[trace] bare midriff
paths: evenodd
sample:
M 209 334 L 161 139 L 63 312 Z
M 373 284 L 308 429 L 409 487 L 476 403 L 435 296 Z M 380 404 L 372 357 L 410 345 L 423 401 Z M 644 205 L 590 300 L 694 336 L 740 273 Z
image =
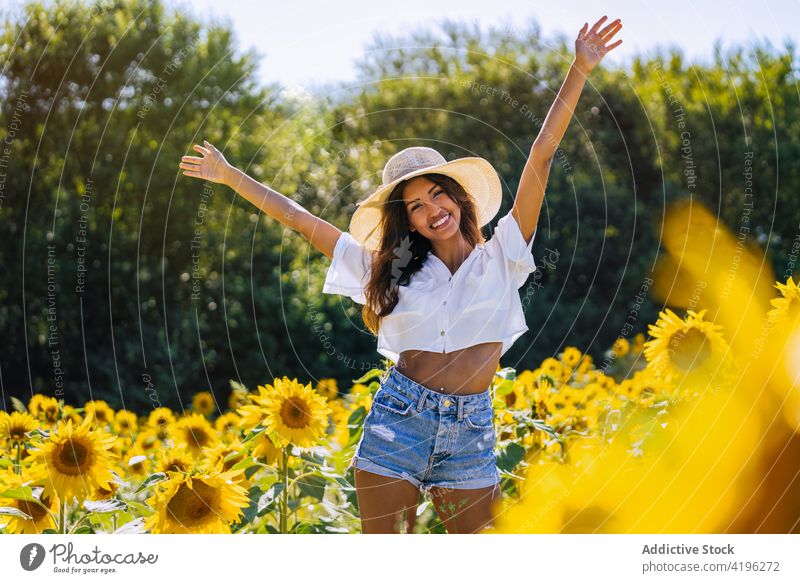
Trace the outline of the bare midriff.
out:
M 483 392 L 490 387 L 498 365 L 502 348 L 502 342 L 493 342 L 475 345 L 461 350 L 445 353 L 416 350 L 403 351 L 400 355 L 396 367 L 397 371 L 421 385 L 444 394 L 463 395 Z

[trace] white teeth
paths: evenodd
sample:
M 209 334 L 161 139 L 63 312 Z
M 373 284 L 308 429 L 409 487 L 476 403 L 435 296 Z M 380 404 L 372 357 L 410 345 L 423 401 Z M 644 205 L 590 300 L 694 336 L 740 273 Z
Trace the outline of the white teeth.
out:
M 432 225 L 433 228 L 437 228 L 446 222 L 450 215 L 448 214 L 441 219 L 433 224 Z

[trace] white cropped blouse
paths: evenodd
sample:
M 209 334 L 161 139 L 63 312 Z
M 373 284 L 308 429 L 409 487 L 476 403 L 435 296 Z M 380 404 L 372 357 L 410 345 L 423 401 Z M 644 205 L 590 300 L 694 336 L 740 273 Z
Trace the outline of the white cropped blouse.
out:
M 419 271 L 412 275 L 407 286 L 399 286 L 399 301 L 392 313 L 382 319 L 378 336 L 378 352 L 396 363 L 404 350 L 420 350 L 447 353 L 488 342 L 502 342 L 502 356 L 527 329 L 518 290 L 536 268 L 531 250 L 536 231 L 527 244 L 510 210 L 498 223 L 493 235 L 486 243 L 477 245 L 453 275 L 441 260 L 430 251 Z M 322 293 L 344 295 L 361 304 L 366 304 L 364 288 L 368 281 L 373 254 L 344 230 L 337 241 Z

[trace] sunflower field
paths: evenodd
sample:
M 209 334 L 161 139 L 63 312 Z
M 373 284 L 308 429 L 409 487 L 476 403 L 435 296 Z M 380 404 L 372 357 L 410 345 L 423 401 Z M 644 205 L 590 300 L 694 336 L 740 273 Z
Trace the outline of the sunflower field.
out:
M 573 346 L 529 369 L 498 368 L 491 389 L 495 405 L 496 449 L 503 496 L 496 506 L 492 532 L 512 533 L 533 532 L 797 532 L 800 521 L 797 456 L 800 436 L 800 390 L 796 380 L 800 367 L 800 292 L 794 280 L 764 282 L 764 267 L 750 252 L 737 250 L 733 236 L 718 227 L 709 214 L 695 208 L 691 216 L 679 208 L 668 217 L 665 230 L 666 255 L 661 264 L 654 293 L 684 310 L 663 309 L 646 336 L 619 337 L 600 364 Z M 11 533 L 353 533 L 361 531 L 350 463 L 383 369 L 373 369 L 346 388 L 327 378 L 311 384 L 284 376 L 251 390 L 234 382 L 227 406 L 221 413 L 211 392 L 196 392 L 189 412 L 158 408 L 145 417 L 92 400 L 78 407 L 40 394 L 0 415 L 0 532 Z M 429 500 L 418 505 L 416 533 L 445 532 Z M 718 271 L 719 259 L 738 252 L 737 271 Z M 703 310 L 690 308 L 699 282 L 703 281 Z

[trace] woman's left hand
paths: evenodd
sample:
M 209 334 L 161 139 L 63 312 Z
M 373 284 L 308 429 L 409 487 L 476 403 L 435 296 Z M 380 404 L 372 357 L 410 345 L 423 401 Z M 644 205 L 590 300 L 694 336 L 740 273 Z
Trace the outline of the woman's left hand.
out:
M 593 69 L 606 54 L 622 43 L 621 39 L 609 45 L 611 40 L 622 27 L 621 19 L 616 19 L 599 31 L 599 27 L 606 21 L 607 17 L 603 15 L 589 30 L 587 22 L 581 29 L 575 42 L 575 64 L 587 73 Z

